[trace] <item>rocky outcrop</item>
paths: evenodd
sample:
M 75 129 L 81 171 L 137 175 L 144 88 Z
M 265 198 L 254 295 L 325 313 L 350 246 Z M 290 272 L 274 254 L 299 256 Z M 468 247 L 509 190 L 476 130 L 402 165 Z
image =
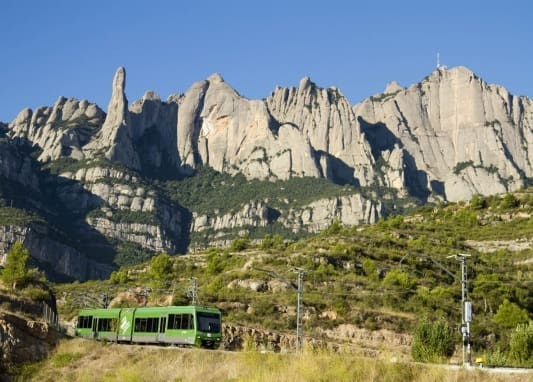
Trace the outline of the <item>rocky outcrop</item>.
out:
M 439 194 L 445 199 L 454 201 L 468 199 L 474 194 L 492 194 L 517 189 L 523 185 L 523 178 L 533 176 L 533 104 L 529 98 L 512 96 L 503 87 L 487 84 L 464 66 L 451 69 L 439 68 L 419 83 L 404 89 L 397 87 L 393 90 L 389 89 L 383 94 L 374 96 L 355 106 L 354 110 L 364 131 L 369 138 L 376 159 L 385 158 L 382 153 L 403 150 L 406 186 Z
M 102 153 L 108 159 L 114 162 L 118 162 L 130 168 L 139 169 L 140 165 L 138 154 L 134 149 L 133 140 L 133 131 L 128 108 L 128 102 L 125 94 L 126 76 L 125 68 L 119 67 L 116 72 L 113 80 L 112 95 L 108 107 L 108 111 L 103 125 L 97 135 L 84 149 L 93 157 Z
M 181 161 L 181 172 L 188 173 L 200 165 L 207 165 L 221 172 L 235 173 L 240 172 L 249 178 L 270 179 L 287 179 L 293 176 L 308 176 L 317 177 L 321 175 L 321 170 L 315 161 L 314 151 L 306 136 L 297 127 L 287 124 L 281 126 L 273 120 L 264 102 L 255 100 L 248 100 L 242 97 L 224 81 L 220 75 L 214 74 L 206 81 L 195 83 L 185 94 L 181 103 L 178 116 L 178 150 Z
M 82 281 L 90 279 L 107 278 L 114 269 L 112 266 L 99 263 L 89 259 L 83 255 L 76 249 L 64 243 L 54 240 L 52 235 L 46 226 L 34 223 L 29 226 L 0 226 L 0 256 L 2 264 L 5 260 L 5 256 L 13 244 L 17 241 L 21 241 L 29 251 L 32 258 L 47 269 L 58 274 L 67 276 Z
M 280 216 L 280 222 L 286 227 L 296 232 L 303 230 L 310 232 L 318 232 L 329 227 L 335 219 L 344 225 L 350 225 L 371 224 L 377 222 L 381 214 L 381 203 L 372 201 L 365 198 L 359 194 L 354 195 L 325 199 L 321 199 L 299 209 L 289 209 L 285 216 Z
M 298 208 L 292 208 L 288 205 L 286 209 L 268 207 L 268 202 L 255 202 L 247 204 L 238 211 L 219 215 L 216 210 L 212 215 L 193 213 L 193 219 L 191 225 L 191 232 L 203 232 L 209 230 L 219 231 L 224 230 L 232 230 L 236 228 L 257 227 L 266 227 L 270 224 L 278 223 L 295 232 L 303 231 L 312 232 L 318 232 L 328 227 L 335 219 L 344 225 L 354 225 L 375 223 L 381 215 L 381 203 L 369 200 L 358 194 L 334 198 L 320 199 L 308 205 Z
M 126 242 L 135 243 L 142 247 L 155 252 L 163 252 L 173 254 L 176 252 L 176 244 L 173 240 L 168 238 L 161 226 L 155 224 L 151 224 L 119 222 L 114 222 L 108 219 L 99 217 L 101 218 L 87 218 L 88 224 L 106 237 L 116 239 L 122 242 Z M 177 227 L 173 229 L 179 229 L 182 227 Z
M 7 142 L 0 141 L 0 181 L 9 181 L 34 192 L 38 192 L 40 188 L 39 180 L 33 167 L 31 158 L 17 150 L 17 147 Z
M 307 76 L 301 80 L 298 88 L 278 88 L 265 100 L 269 110 L 281 126 L 295 126 L 309 141 L 314 150 L 320 153 L 315 159 L 320 161 L 323 176 L 331 180 L 359 184 L 364 186 L 369 184 L 373 178 L 373 160 L 370 147 L 361 131 L 351 106 L 339 89 L 333 87 L 326 89 L 318 87 Z
M 44 162 L 64 157 L 80 160 L 85 158 L 83 151 L 84 146 L 90 141 L 102 125 L 105 115 L 97 105 L 84 100 L 80 101 L 70 98 L 59 97 L 53 107 L 41 107 L 35 110 L 25 109 L 9 124 L 10 135 L 24 141 L 25 143 L 38 148 L 41 152 L 38 156 L 38 160 Z
M 160 96 L 151 91 L 147 91 L 141 100 L 136 101 L 130 106 L 129 111 L 135 149 L 139 156 L 142 170 L 152 172 L 156 171 L 169 173 L 176 172 L 177 166 L 179 161 L 177 147 L 177 135 L 176 130 L 178 115 L 178 101 L 171 98 L 166 102 L 161 102 Z
M 48 324 L 44 322 L 31 320 L 17 315 L 6 312 L 0 312 L 0 379 L 4 380 L 10 368 L 14 365 L 40 361 L 46 358 L 50 352 L 56 345 L 60 338 L 59 333 Z

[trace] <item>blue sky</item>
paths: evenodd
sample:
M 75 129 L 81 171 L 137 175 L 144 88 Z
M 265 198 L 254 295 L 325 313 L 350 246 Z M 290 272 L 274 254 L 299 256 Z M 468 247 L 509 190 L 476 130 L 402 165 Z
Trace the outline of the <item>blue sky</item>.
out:
M 337 86 L 352 104 L 383 90 L 387 82 L 395 80 L 405 86 L 419 81 L 435 68 L 437 51 L 441 56 L 441 62 L 450 67 L 460 65 L 467 66 L 488 82 L 501 84 L 514 94 L 533 96 L 533 2 L 527 1 L 363 1 L 231 1 L 143 1 L 3 0 L 0 5 L 0 121 L 10 122 L 22 108 L 53 104 L 59 95 L 93 101 L 106 110 L 111 92 L 112 76 L 119 65 L 127 69 L 127 95 L 130 102 L 141 97 L 147 89 L 155 90 L 164 99 L 171 93 L 183 93 L 194 83 L 217 71 L 242 95 L 249 98 L 265 98 L 277 86 L 297 86 L 301 78 L 307 75 L 321 87 Z

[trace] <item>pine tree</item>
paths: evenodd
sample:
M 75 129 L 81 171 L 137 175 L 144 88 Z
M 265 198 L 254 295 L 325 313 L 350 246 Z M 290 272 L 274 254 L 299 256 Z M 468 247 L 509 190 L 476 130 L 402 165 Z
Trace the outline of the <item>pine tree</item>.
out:
M 2 281 L 7 285 L 11 285 L 11 289 L 15 290 L 18 282 L 22 281 L 26 276 L 28 271 L 26 264 L 30 256 L 29 251 L 24 247 L 23 242 L 17 241 L 11 248 L 7 255 L 4 269 L 1 276 Z

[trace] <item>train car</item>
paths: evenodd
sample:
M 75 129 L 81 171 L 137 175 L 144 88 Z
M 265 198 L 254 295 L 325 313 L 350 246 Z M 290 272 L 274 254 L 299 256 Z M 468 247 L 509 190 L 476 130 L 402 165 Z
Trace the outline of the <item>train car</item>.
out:
M 117 341 L 117 330 L 119 317 L 121 309 L 116 308 L 114 309 L 88 309 L 80 311 L 76 328 L 76 334 L 83 337 L 97 339 L 113 341 Z
M 222 338 L 221 331 L 221 315 L 219 309 L 196 306 L 169 306 L 162 307 L 121 308 L 109 309 L 86 309 L 80 311 L 76 329 L 76 334 L 83 337 L 117 342 L 199 346 L 209 348 L 217 348 Z

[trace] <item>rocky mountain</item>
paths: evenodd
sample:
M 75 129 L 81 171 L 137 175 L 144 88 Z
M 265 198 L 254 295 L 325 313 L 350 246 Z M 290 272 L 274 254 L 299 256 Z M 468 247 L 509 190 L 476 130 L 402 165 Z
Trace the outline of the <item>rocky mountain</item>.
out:
M 79 279 L 106 277 L 112 266 L 145 260 L 155 252 L 182 253 L 192 244 L 226 243 L 239 232 L 251 232 L 256 238 L 267 233 L 289 235 L 320 231 L 336 220 L 344 224 L 370 223 L 406 204 L 469 199 L 474 194 L 485 195 L 515 190 L 531 182 L 533 175 L 533 105 L 529 98 L 510 95 L 502 86 L 489 85 L 466 68 L 439 68 L 418 83 L 405 88 L 391 82 L 383 92 L 352 106 L 338 88 L 320 88 L 306 76 L 296 88 L 277 88 L 264 100 L 250 100 L 241 96 L 217 74 L 194 84 L 185 93 L 170 95 L 165 102 L 151 90 L 129 105 L 126 95 L 126 69 L 119 68 L 114 77 L 107 114 L 93 103 L 60 97 L 52 107 L 24 110 L 10 123 L 0 125 L 0 202 L 16 209 L 28 210 L 40 217 L 41 223 L 16 223 L 6 217 L 0 224 L 19 235 L 0 234 L 4 252 L 17 237 L 32 248 L 32 257 L 48 264 L 55 273 Z M 93 270 L 80 273 L 76 266 L 48 254 L 30 232 L 42 232 L 57 244 L 54 250 Z M 4 214 L 14 213 L 5 207 Z

